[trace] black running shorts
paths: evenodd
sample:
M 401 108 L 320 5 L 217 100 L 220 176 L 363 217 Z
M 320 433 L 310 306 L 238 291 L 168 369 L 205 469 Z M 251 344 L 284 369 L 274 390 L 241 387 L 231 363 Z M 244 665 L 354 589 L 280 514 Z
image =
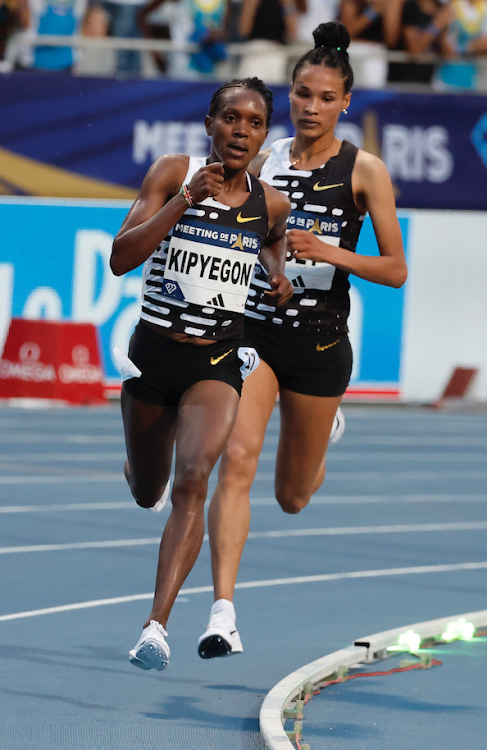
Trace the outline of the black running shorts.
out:
M 227 383 L 241 395 L 242 377 L 240 369 L 242 363 L 236 354 L 241 341 L 231 341 L 215 342 L 208 345 L 182 343 L 159 333 L 140 320 L 130 341 L 129 358 L 142 373 L 141 377 L 136 377 L 125 380 L 123 387 L 131 396 L 143 402 L 166 407 L 177 407 L 182 396 L 186 390 L 196 383 L 205 380 L 215 380 Z
M 353 360 L 351 346 L 347 335 L 312 334 L 279 329 L 276 325 L 270 326 L 246 317 L 245 322 L 244 344 L 256 349 L 261 359 L 269 365 L 275 374 L 281 387 L 297 393 L 323 397 L 336 397 L 344 394 L 350 379 Z

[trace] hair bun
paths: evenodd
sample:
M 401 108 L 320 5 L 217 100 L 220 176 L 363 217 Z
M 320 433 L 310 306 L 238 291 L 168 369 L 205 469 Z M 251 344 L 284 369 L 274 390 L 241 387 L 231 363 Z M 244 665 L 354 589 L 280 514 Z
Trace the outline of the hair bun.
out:
M 315 48 L 324 47 L 337 50 L 343 53 L 348 49 L 350 42 L 350 35 L 345 25 L 339 22 L 330 22 L 321 24 L 313 31 L 313 36 L 315 43 Z

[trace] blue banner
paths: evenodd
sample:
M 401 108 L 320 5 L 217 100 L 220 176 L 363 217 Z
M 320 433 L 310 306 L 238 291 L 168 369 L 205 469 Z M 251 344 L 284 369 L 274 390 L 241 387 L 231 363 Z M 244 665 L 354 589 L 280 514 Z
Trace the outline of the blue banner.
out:
M 0 193 L 8 195 L 45 195 L 71 197 L 130 198 L 135 195 L 151 162 L 162 154 L 175 152 L 203 156 L 208 153 L 208 139 L 203 125 L 209 102 L 217 84 L 161 80 L 153 81 L 125 81 L 18 73 L 0 75 Z M 412 94 L 387 91 L 355 91 L 347 114 L 341 117 L 336 133 L 384 159 L 393 180 L 399 207 L 487 210 L 487 97 L 478 95 Z M 269 141 L 292 134 L 287 87 L 275 87 L 275 109 Z

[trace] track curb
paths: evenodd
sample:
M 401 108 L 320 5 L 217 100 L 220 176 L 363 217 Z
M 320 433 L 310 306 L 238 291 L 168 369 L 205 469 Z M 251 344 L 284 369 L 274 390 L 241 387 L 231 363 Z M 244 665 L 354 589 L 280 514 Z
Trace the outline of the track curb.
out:
M 481 610 L 408 625 L 359 638 L 349 647 L 324 656 L 306 665 L 286 676 L 270 690 L 263 702 L 259 718 L 261 737 L 267 750 L 296 750 L 284 729 L 284 710 L 288 711 L 293 703 L 301 697 L 307 683 L 317 684 L 324 681 L 327 677 L 339 672 L 340 668 L 349 668 L 355 665 L 386 659 L 388 655 L 388 647 L 396 645 L 401 635 L 410 630 L 418 634 L 422 640 L 439 637 L 449 624 L 462 619 L 472 624 L 478 629 L 487 625 L 487 610 Z M 403 651 L 409 650 L 405 646 Z

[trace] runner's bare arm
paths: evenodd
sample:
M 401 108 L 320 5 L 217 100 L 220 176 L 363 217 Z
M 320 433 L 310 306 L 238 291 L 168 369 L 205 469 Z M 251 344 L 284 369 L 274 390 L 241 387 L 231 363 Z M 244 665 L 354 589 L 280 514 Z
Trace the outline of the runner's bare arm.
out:
M 380 256 L 365 256 L 352 253 L 345 249 L 321 242 L 316 236 L 308 232 L 294 229 L 288 232 L 288 245 L 293 257 L 327 262 L 342 270 L 373 282 L 398 288 L 403 285 L 407 277 L 407 269 L 391 180 L 383 162 L 375 156 L 359 151 L 352 176 L 352 187 L 356 204 L 359 210 L 365 214 L 368 210 L 375 230 Z
M 269 232 L 265 244 L 260 253 L 259 260 L 268 272 L 267 282 L 271 285 L 271 290 L 265 293 L 266 297 L 276 305 L 281 305 L 288 301 L 293 294 L 293 286 L 284 274 L 284 269 L 286 257 L 286 235 L 287 221 L 290 211 L 290 202 L 288 198 L 262 181 L 265 191 L 269 220 Z
M 144 263 L 164 238 L 188 207 L 184 198 L 179 192 L 188 168 L 189 158 L 183 155 L 174 154 L 160 157 L 148 171 L 138 196 L 114 240 L 110 262 L 113 273 L 118 276 L 126 273 Z M 223 167 L 219 162 L 215 162 L 198 170 L 188 185 L 193 201 L 198 202 L 210 196 L 216 196 L 220 191 L 223 180 Z

